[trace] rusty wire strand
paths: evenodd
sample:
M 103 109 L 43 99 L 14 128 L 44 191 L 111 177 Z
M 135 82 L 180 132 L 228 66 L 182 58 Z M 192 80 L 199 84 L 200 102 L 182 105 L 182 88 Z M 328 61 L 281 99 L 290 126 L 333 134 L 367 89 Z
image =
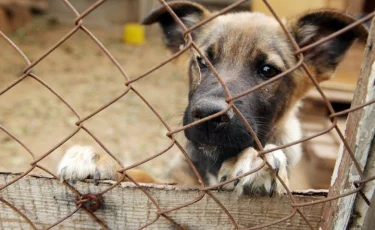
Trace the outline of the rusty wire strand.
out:
M 373 99 L 368 102 L 357 106 L 355 106 L 346 110 L 341 111 L 336 113 L 330 114 L 329 117 L 331 118 L 339 116 L 345 115 L 351 112 L 353 112 L 360 109 L 364 108 L 364 107 L 375 103 L 375 99 Z
M 313 48 L 349 30 L 374 17 L 375 11 L 365 17 L 328 36 L 309 45 L 301 48 L 283 24 L 268 0 L 262 0 L 279 23 L 295 50 L 295 54 L 298 60 L 297 64 L 273 78 L 236 95 L 232 95 L 216 69 L 194 41 L 191 34 L 193 31 L 248 0 L 237 1 L 225 8 L 211 15 L 188 29 L 165 0 L 158 0 L 182 30 L 185 43 L 181 50 L 175 53 L 171 57 L 134 78 L 130 78 L 122 67 L 112 55 L 90 30 L 84 26 L 84 18 L 103 4 L 106 0 L 98 0 L 80 14 L 68 0 L 61 0 L 74 15 L 73 28 L 51 47 L 44 52 L 41 56 L 32 62 L 27 57 L 15 43 L 0 31 L 0 35 L 20 56 L 26 64 L 21 76 L 0 91 L 0 95 L 2 95 L 27 78 L 32 78 L 48 90 L 62 102 L 77 118 L 75 130 L 49 150 L 37 158 L 35 154 L 18 138 L 0 124 L 0 129 L 24 148 L 30 154 L 33 159 L 28 169 L 9 182 L 0 186 L 0 191 L 10 186 L 27 175 L 37 167 L 50 175 L 56 180 L 60 179 L 39 163 L 81 130 L 87 133 L 113 159 L 122 167 L 118 171 L 121 175 L 118 181 L 97 194 L 91 194 L 93 199 L 97 200 L 106 193 L 116 187 L 126 178 L 134 184 L 149 200 L 156 208 L 156 217 L 139 228 L 143 229 L 153 225 L 161 216 L 178 229 L 185 229 L 167 214 L 191 205 L 203 199 L 207 194 L 227 216 L 235 229 L 240 229 L 236 220 L 221 202 L 210 190 L 215 189 L 256 172 L 265 167 L 272 169 L 266 158 L 266 154 L 304 142 L 327 133 L 335 129 L 361 178 L 352 184 L 357 188 L 333 197 L 329 197 L 312 202 L 297 203 L 294 196 L 280 176 L 271 170 L 275 177 L 282 185 L 290 198 L 292 212 L 283 218 L 267 223 L 252 227 L 247 229 L 260 229 L 275 225 L 290 219 L 298 213 L 312 230 L 314 227 L 299 208 L 327 202 L 357 193 L 361 195 L 367 204 L 369 204 L 368 198 L 361 193 L 367 182 L 374 180 L 375 176 L 364 178 L 363 172 L 350 147 L 337 125 L 337 117 L 348 114 L 369 105 L 375 103 L 373 100 L 340 112 L 336 112 L 308 68 L 304 61 L 303 52 Z M 234 100 L 253 92 L 284 77 L 297 69 L 301 69 L 305 72 L 320 94 L 330 113 L 329 118 L 333 119 L 330 127 L 315 134 L 287 144 L 268 150 L 264 150 L 262 145 L 251 126 L 238 108 L 233 104 Z M 83 31 L 102 51 L 119 71 L 125 80 L 123 92 L 91 113 L 83 117 L 71 106 L 69 102 L 48 84 L 32 72 L 33 68 L 72 36 L 79 30 Z M 195 50 L 207 64 L 208 68 L 215 77 L 222 87 L 226 95 L 227 108 L 210 116 L 173 130 L 169 126 L 156 110 L 140 92 L 134 88 L 133 83 L 148 76 L 155 71 L 183 54 L 189 50 Z M 186 129 L 224 114 L 231 108 L 241 119 L 255 141 L 259 152 L 258 156 L 262 161 L 259 166 L 232 179 L 210 186 L 206 186 L 183 146 L 176 140 L 174 135 Z M 85 121 L 93 117 L 127 95 L 129 91 L 134 92 L 158 119 L 167 130 L 166 136 L 171 140 L 170 144 L 159 152 L 143 160 L 126 167 L 104 144 L 98 137 L 84 125 Z M 162 155 L 174 146 L 178 147 L 196 176 L 200 185 L 199 192 L 195 198 L 178 206 L 167 209 L 163 209 L 150 192 L 125 172 L 130 169 L 141 165 Z M 82 205 L 91 199 L 81 198 L 86 196 L 81 194 L 71 185 L 65 182 L 61 186 L 66 186 L 76 197 L 78 201 L 77 206 L 74 210 L 50 225 L 47 230 L 60 224 L 81 209 L 85 212 L 104 229 L 108 227 L 92 212 Z M 0 196 L 0 201 L 12 209 L 28 223 L 32 229 L 36 229 L 35 225 L 27 216 L 11 203 Z
M 14 211 L 19 215 L 29 224 L 32 229 L 37 230 L 37 228 L 29 218 L 22 212 L 12 204 L 8 202 L 8 201 L 1 197 L 1 194 L 0 196 L 0 201 L 6 205 Z

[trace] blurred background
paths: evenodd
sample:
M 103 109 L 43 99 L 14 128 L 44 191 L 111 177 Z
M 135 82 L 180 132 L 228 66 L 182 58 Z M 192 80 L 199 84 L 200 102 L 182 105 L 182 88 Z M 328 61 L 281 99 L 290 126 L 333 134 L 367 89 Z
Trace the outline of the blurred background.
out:
M 80 30 L 33 68 L 33 72 L 66 99 L 81 116 L 85 117 L 124 92 L 125 79 L 99 47 L 84 33 L 84 32 Z M 158 0 L 110 0 L 103 4 L 84 19 L 84 24 L 105 46 L 125 70 L 130 78 L 134 78 L 171 56 L 162 45 L 161 33 L 158 26 L 143 28 L 133 24 L 139 22 L 150 10 L 159 5 Z M 76 117 L 59 99 L 34 79 L 27 78 L 0 97 L 0 124 L 20 139 L 39 157 L 76 130 Z M 127 166 L 159 152 L 170 144 L 170 140 L 164 135 L 167 131 L 156 117 L 134 93 L 131 92 L 106 109 L 85 122 L 85 126 L 100 139 L 107 148 L 122 160 Z M 0 30 L 10 38 L 24 53 L 32 61 L 38 58 L 73 28 L 75 16 L 62 1 L 52 0 L 0 0 Z M 172 62 L 154 72 L 141 80 L 134 83 L 134 87 L 142 93 L 173 129 L 179 127 L 181 118 L 187 102 L 188 80 L 184 72 Z M 328 188 L 341 140 L 334 131 L 302 144 L 305 152 L 302 162 L 293 169 L 299 173 L 292 173 L 292 189 L 322 188 Z M 332 79 L 322 84 L 322 88 L 337 111 L 349 108 L 360 71 L 363 52 L 365 44 L 356 42 Z M 375 0 L 317 0 L 311 1 L 289 0 L 269 0 L 280 17 L 287 17 L 313 8 L 326 7 L 339 9 L 360 18 L 375 9 Z M 328 111 L 318 92 L 313 89 L 305 99 L 300 114 L 304 136 L 309 136 L 329 127 L 331 123 L 328 117 Z M 32 158 L 19 144 L 3 132 L 0 132 L 0 171 L 11 172 L 22 172 L 29 168 Z M 0 37 L 0 90 L 20 78 L 26 65 L 21 56 Z M 54 172 L 65 150 L 75 144 L 90 145 L 99 151 L 104 151 L 88 134 L 81 130 L 68 141 L 39 163 Z M 160 178 L 165 178 L 172 159 L 181 153 L 175 147 L 165 154 L 141 166 L 145 170 Z M 233 11 L 259 11 L 270 14 L 261 0 L 254 0 L 240 6 Z M 196 0 L 200 3 L 213 10 L 221 9 L 236 1 L 232 0 Z M 97 0 L 70 0 L 69 2 L 81 13 Z M 344 133 L 346 116 L 339 118 L 339 127 Z M 183 133 L 177 137 L 183 141 Z M 35 169 L 32 173 L 42 173 Z M 145 29 L 145 41 L 142 33 Z

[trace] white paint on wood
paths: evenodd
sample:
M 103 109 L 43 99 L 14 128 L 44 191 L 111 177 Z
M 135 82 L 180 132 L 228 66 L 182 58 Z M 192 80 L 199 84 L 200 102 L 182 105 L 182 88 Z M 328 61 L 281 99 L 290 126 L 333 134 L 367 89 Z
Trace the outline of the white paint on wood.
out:
M 354 153 L 355 156 L 360 165 L 362 170 L 365 168 L 370 151 L 371 143 L 373 141 L 375 133 L 375 104 L 367 105 L 363 110 L 364 110 L 363 116 L 360 122 L 356 138 L 356 147 Z M 352 213 L 352 209 L 357 195 L 352 195 L 343 198 L 339 200 L 338 205 L 342 207 L 348 207 L 338 209 L 338 212 L 335 218 L 335 223 L 334 225 L 336 230 L 347 229 Z M 367 89 L 367 94 L 365 103 L 375 98 L 375 89 L 374 85 L 375 77 L 375 61 L 371 66 L 371 72 L 369 76 L 368 84 Z M 359 175 L 354 165 L 351 165 L 348 177 L 348 181 L 351 185 L 355 181 L 360 179 Z M 374 186 L 367 186 L 364 192 L 367 197 L 372 197 L 374 191 Z M 357 221 L 363 222 L 367 209 L 366 206 L 363 206 L 362 211 L 362 215 Z M 353 185 L 351 188 L 346 188 L 342 193 L 355 189 Z M 343 151 L 340 151 L 338 163 L 342 162 L 341 161 Z M 337 170 L 335 170 L 334 176 L 337 177 Z M 346 184 L 346 181 L 341 182 Z
M 363 151 L 368 154 L 359 159 L 360 164 L 366 166 L 364 171 L 365 177 L 375 176 L 374 159 L 375 156 L 374 149 L 370 149 L 375 145 L 373 143 L 375 135 L 375 105 L 371 104 L 365 109 L 364 114 L 364 119 L 361 124 L 362 135 L 357 135 L 357 140 L 359 137 L 358 151 Z M 357 218 L 353 219 L 353 223 L 350 229 L 361 229 L 365 222 L 366 214 L 369 209 L 369 207 L 361 197 L 357 195 L 354 206 L 354 210 Z M 374 61 L 371 68 L 371 72 L 369 77 L 368 92 L 366 99 L 366 101 L 373 100 L 375 97 L 375 61 Z M 369 181 L 365 187 L 362 191 L 369 200 L 374 196 L 375 185 L 375 181 Z
M 374 105 L 367 106 L 349 114 L 347 120 L 345 133 L 346 139 L 357 160 L 359 161 L 361 170 L 364 170 L 364 179 L 374 175 L 374 159 L 375 161 L 374 152 L 375 145 L 374 134 L 375 130 L 374 121 L 375 116 Z M 324 206 L 323 215 L 325 219 L 322 223 L 322 229 L 362 229 L 360 219 L 367 215 L 368 206 L 364 202 L 362 198 L 359 194 L 353 194 L 349 196 L 328 202 Z M 374 71 L 375 54 L 373 49 L 373 45 L 375 40 L 375 20 L 373 18 L 366 46 L 360 75 L 352 102 L 352 106 L 358 106 L 363 104 L 371 98 L 374 98 Z M 345 151 L 342 147 L 337 162 L 332 185 L 327 196 L 334 197 L 354 189 L 353 182 L 358 177 L 358 173 L 355 169 L 353 160 Z M 374 186 L 374 182 L 368 182 L 363 191 L 365 192 L 370 188 L 373 192 Z

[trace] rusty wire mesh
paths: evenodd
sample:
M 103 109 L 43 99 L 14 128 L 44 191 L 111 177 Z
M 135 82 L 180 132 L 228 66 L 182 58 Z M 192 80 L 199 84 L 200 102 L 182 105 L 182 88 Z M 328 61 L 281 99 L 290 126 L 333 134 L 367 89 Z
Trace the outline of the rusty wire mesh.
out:
M 297 203 L 292 193 L 279 176 L 274 174 L 284 187 L 291 201 L 292 212 L 288 215 L 271 223 L 265 223 L 252 229 L 264 228 L 287 220 L 296 215 L 300 215 L 312 230 L 312 225 L 300 209 L 302 207 L 330 201 L 359 192 L 368 203 L 368 200 L 361 192 L 367 182 L 374 179 L 374 177 L 364 178 L 363 172 L 355 158 L 351 149 L 337 125 L 337 117 L 355 111 L 375 102 L 374 100 L 341 112 L 336 113 L 315 79 L 305 64 L 302 52 L 317 46 L 374 17 L 374 12 L 350 25 L 308 46 L 300 48 L 285 27 L 267 0 L 263 1 L 280 24 L 295 50 L 295 54 L 299 61 L 295 66 L 273 78 L 262 83 L 237 95 L 231 95 L 226 85 L 204 54 L 193 40 L 190 34 L 192 31 L 218 16 L 249 0 L 238 1 L 225 8 L 190 28 L 186 27 L 164 0 L 159 0 L 184 32 L 186 43 L 181 50 L 168 59 L 137 77 L 131 79 L 117 61 L 93 34 L 84 26 L 83 19 L 106 0 L 99 0 L 80 15 L 68 0 L 61 0 L 76 16 L 74 20 L 74 27 L 52 47 L 32 63 L 25 55 L 5 34 L 0 31 L 0 35 L 23 59 L 26 65 L 22 75 L 15 81 L 0 91 L 2 95 L 28 77 L 37 81 L 62 101 L 75 115 L 77 119 L 76 124 L 77 128 L 68 136 L 40 157 L 36 158 L 34 153 L 23 142 L 4 127 L 0 125 L 0 129 L 21 145 L 32 157 L 34 161 L 30 163 L 30 168 L 10 182 L 0 186 L 0 191 L 24 177 L 35 168 L 40 168 L 57 179 L 58 177 L 38 163 L 72 137 L 79 131 L 83 130 L 88 134 L 115 160 L 122 166 L 121 173 L 124 180 L 125 176 L 131 181 L 149 198 L 157 210 L 155 219 L 139 228 L 142 229 L 149 226 L 162 217 L 170 221 L 178 230 L 183 228 L 167 215 L 169 213 L 193 204 L 197 202 L 207 195 L 211 197 L 226 214 L 236 230 L 239 226 L 234 218 L 221 202 L 209 191 L 255 172 L 266 166 L 271 167 L 264 156 L 265 154 L 312 139 L 335 129 L 343 143 L 360 176 L 360 180 L 354 182 L 356 189 L 344 193 L 338 196 L 325 198 L 318 201 L 306 203 Z M 233 101 L 264 86 L 280 79 L 298 68 L 302 68 L 308 76 L 319 92 L 329 110 L 332 124 L 329 128 L 313 135 L 294 142 L 265 151 L 251 127 L 239 110 L 233 103 Z M 95 42 L 117 68 L 125 79 L 125 85 L 123 93 L 84 118 L 57 92 L 50 86 L 31 71 L 35 66 L 80 29 Z M 226 94 L 227 109 L 177 129 L 172 130 L 165 121 L 140 92 L 135 89 L 132 83 L 144 77 L 181 55 L 189 49 L 197 51 L 204 60 L 223 88 Z M 175 138 L 175 134 L 185 129 L 221 115 L 232 108 L 242 120 L 254 139 L 260 151 L 259 157 L 264 161 L 259 167 L 230 180 L 211 186 L 205 186 L 201 177 L 182 146 Z M 134 92 L 148 107 L 160 121 L 168 131 L 166 135 L 171 141 L 170 145 L 160 152 L 142 161 L 125 168 L 120 160 L 116 158 L 106 146 L 85 126 L 84 122 L 126 95 L 130 91 Z M 130 169 L 136 167 L 161 155 L 175 145 L 180 149 L 200 183 L 200 195 L 193 199 L 179 206 L 164 211 L 150 193 L 125 172 Z M 82 195 L 73 187 L 67 183 L 62 184 L 68 187 L 77 197 L 77 208 L 72 212 L 48 227 L 48 229 L 53 227 L 64 221 L 80 209 L 84 210 L 88 215 L 102 227 L 106 228 L 105 224 L 91 211 L 84 207 L 83 203 L 93 200 L 98 202 L 98 198 L 121 183 L 117 182 L 105 190 L 95 195 L 91 194 Z M 29 224 L 31 228 L 36 229 L 36 227 L 28 217 L 12 204 L 0 196 L 0 201 L 15 211 Z

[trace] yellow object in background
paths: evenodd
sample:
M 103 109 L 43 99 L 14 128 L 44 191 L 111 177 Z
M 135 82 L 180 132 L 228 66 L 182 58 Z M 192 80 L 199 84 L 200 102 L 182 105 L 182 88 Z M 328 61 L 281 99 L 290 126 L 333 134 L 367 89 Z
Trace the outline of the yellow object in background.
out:
M 133 44 L 140 45 L 144 43 L 145 39 L 145 30 L 144 26 L 141 25 L 136 23 L 129 23 L 125 25 L 124 30 L 124 42 L 131 44 Z

